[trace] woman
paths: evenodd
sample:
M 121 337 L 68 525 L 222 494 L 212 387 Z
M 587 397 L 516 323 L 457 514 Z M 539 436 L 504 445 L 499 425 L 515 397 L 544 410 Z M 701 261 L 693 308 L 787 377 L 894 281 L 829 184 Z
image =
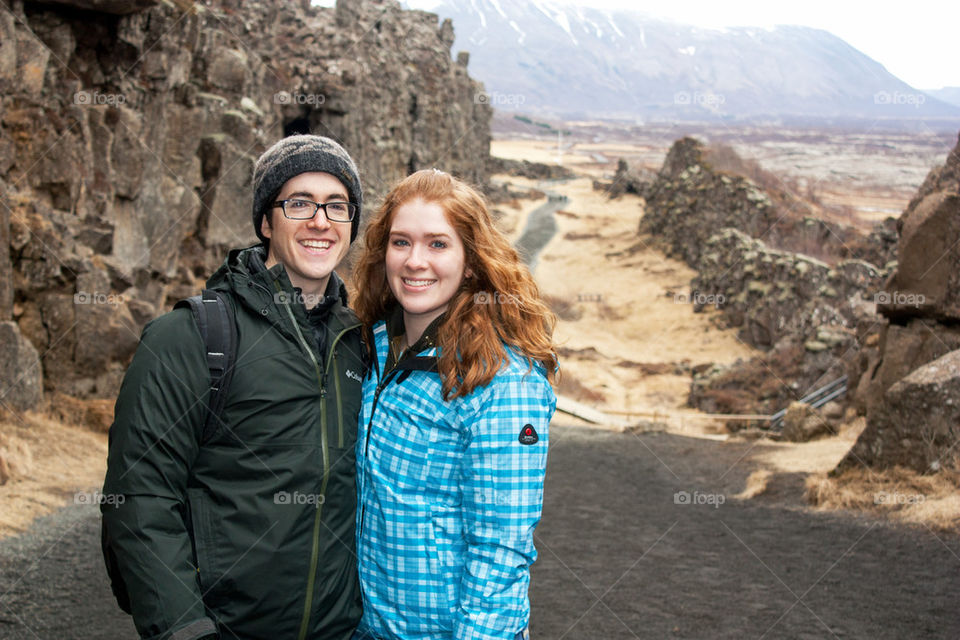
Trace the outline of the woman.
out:
M 366 231 L 366 250 L 356 269 L 357 310 L 375 359 L 365 383 L 357 446 L 358 484 L 358 553 L 365 612 L 356 637 L 382 639 L 445 638 L 524 639 L 529 618 L 529 567 L 536 557 L 532 532 L 540 519 L 550 420 L 557 402 L 549 382 L 558 365 L 551 337 L 554 317 L 540 299 L 538 287 L 504 236 L 496 229 L 481 196 L 466 184 L 438 170 L 417 171 L 394 187 Z

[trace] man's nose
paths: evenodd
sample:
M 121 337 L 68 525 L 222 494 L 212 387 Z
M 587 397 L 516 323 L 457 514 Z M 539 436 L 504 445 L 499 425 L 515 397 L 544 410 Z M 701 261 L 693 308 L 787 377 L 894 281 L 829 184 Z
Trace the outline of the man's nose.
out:
M 324 209 L 320 207 L 313 218 L 308 221 L 308 225 L 322 230 L 329 228 L 331 224 L 327 218 Z

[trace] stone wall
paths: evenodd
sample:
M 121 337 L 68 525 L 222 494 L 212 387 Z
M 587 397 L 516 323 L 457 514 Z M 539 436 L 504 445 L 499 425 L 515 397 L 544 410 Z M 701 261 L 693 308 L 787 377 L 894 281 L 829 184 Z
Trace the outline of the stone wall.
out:
M 146 0 L 124 4 L 113 0 L 78 0 L 43 3 L 2 0 L 0 18 L 0 320 L 13 319 L 41 356 L 45 389 L 79 396 L 112 397 L 146 321 L 169 309 L 174 300 L 194 293 L 222 259 L 226 247 L 252 243 L 250 176 L 256 156 L 283 135 L 309 131 L 342 141 L 357 161 L 366 192 L 367 216 L 393 182 L 416 169 L 437 166 L 479 184 L 486 182 L 491 107 L 477 97 L 483 90 L 451 56 L 453 25 L 423 11 L 402 11 L 396 1 L 339 0 L 336 9 L 312 8 L 308 2 Z

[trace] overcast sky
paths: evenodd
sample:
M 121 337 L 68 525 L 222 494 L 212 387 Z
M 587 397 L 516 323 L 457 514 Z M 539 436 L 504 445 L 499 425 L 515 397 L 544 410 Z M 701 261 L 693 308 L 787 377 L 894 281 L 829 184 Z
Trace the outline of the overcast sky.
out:
M 802 0 L 790 2 L 771 0 L 758 1 L 676 0 L 672 2 L 644 0 L 575 0 L 569 3 L 599 8 L 604 7 L 639 10 L 656 16 L 706 27 L 737 26 L 772 26 L 778 24 L 803 25 L 827 30 L 882 64 L 897 77 L 918 89 L 936 89 L 946 86 L 960 86 L 960 53 L 956 34 L 960 24 L 960 0 L 910 0 L 906 2 L 889 2 L 853 0 Z M 428 8 L 437 5 L 437 0 L 406 0 L 409 6 Z M 529 0 L 499 0 L 505 4 Z M 323 0 L 322 4 L 333 4 L 332 0 Z

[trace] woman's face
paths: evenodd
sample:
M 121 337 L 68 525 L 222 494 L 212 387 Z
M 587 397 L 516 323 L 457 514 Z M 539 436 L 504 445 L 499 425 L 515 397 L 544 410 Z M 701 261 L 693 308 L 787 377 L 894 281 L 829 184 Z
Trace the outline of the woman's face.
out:
M 448 220 L 440 205 L 416 198 L 400 206 L 395 212 L 390 229 L 385 259 L 386 274 L 388 285 L 403 309 L 407 332 L 417 339 L 429 323 L 444 312 L 465 278 L 465 253 L 462 241 Z

